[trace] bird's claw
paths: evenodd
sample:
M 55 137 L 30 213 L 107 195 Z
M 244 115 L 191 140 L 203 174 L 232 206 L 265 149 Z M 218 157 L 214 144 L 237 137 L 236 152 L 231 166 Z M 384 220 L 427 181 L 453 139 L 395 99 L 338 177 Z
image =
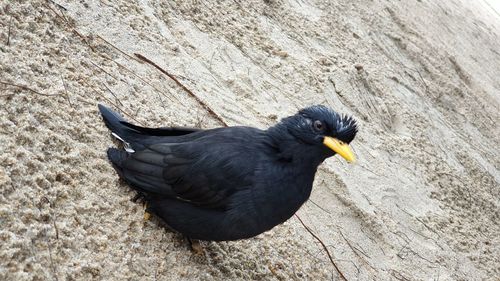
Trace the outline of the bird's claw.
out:
M 146 221 L 150 219 L 151 217 L 151 213 L 148 212 L 147 207 L 147 202 L 144 202 L 143 204 L 145 212 L 144 210 L 144 220 Z
M 200 256 L 202 256 L 204 252 L 203 248 L 200 243 L 199 240 L 193 240 L 188 238 L 188 239 L 190 243 L 191 248 L 195 255 Z

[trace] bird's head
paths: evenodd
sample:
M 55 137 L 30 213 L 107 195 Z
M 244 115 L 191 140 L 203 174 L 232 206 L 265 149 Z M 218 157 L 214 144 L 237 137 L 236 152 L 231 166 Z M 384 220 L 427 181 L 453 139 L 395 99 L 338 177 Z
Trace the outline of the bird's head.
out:
M 325 154 L 325 158 L 333 155 L 338 154 L 349 162 L 355 162 L 355 157 L 348 144 L 353 140 L 357 132 L 357 123 L 352 117 L 345 115 L 341 115 L 330 109 L 321 105 L 315 105 L 301 110 L 296 114 L 287 118 L 283 119 L 281 123 L 294 138 L 303 143 L 314 146 L 320 151 Z

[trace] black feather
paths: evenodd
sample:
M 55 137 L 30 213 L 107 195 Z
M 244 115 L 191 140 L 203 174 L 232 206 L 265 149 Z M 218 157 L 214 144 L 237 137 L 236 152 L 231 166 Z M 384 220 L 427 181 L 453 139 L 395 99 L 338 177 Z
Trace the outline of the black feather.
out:
M 289 219 L 309 197 L 317 167 L 325 159 L 334 154 L 321 143 L 325 133 L 348 143 L 355 137 L 357 130 L 356 122 L 350 117 L 339 114 L 323 106 L 314 106 L 302 110 L 297 114 L 284 119 L 279 123 L 265 131 L 248 127 L 231 127 L 206 130 L 183 128 L 145 128 L 128 123 L 119 114 L 100 104 L 99 109 L 108 128 L 131 146 L 134 152 L 108 148 L 108 157 L 121 178 L 140 193 L 148 203 L 148 210 L 159 216 L 172 228 L 194 239 L 211 240 L 234 240 L 255 236 Z M 314 120 L 320 120 L 326 125 L 324 131 L 318 132 L 311 126 Z

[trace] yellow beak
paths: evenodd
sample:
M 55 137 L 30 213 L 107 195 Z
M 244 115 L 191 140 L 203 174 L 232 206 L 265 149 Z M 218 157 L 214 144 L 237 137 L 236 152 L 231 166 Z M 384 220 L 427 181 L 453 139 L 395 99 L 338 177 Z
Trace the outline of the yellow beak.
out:
M 356 160 L 354 155 L 348 144 L 345 143 L 335 138 L 326 136 L 325 138 L 324 136 L 323 144 L 330 148 L 331 149 L 349 162 L 353 164 Z

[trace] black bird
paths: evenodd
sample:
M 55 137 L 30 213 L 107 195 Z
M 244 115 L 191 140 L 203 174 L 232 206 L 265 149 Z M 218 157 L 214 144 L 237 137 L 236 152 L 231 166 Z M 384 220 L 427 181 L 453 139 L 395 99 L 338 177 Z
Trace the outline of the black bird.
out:
M 192 239 L 220 241 L 250 238 L 268 230 L 290 218 L 309 197 L 317 168 L 326 158 L 338 154 L 350 162 L 355 161 L 354 156 L 348 145 L 354 138 L 357 132 L 357 124 L 353 118 L 339 114 L 324 106 L 318 105 L 303 109 L 266 130 L 241 126 L 217 128 L 206 130 L 187 128 L 150 128 L 140 127 L 127 122 L 119 114 L 100 104 L 99 109 L 106 125 L 115 137 L 123 142 L 125 149 L 109 148 L 107 154 L 118 174 L 124 180 L 143 197 L 147 205 L 147 211 L 161 217 L 168 226 Z

